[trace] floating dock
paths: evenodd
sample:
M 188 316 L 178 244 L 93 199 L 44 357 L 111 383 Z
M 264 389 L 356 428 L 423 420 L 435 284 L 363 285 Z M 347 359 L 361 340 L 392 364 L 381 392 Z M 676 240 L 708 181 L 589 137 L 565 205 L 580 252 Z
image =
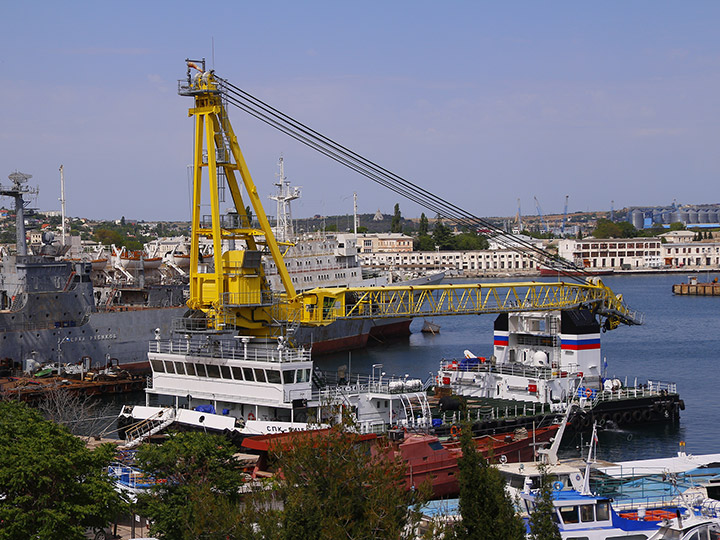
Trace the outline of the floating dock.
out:
M 688 283 L 674 284 L 672 287 L 673 294 L 680 295 L 707 296 L 720 296 L 720 285 L 717 278 L 710 282 L 698 282 L 697 277 L 691 276 L 688 279 Z

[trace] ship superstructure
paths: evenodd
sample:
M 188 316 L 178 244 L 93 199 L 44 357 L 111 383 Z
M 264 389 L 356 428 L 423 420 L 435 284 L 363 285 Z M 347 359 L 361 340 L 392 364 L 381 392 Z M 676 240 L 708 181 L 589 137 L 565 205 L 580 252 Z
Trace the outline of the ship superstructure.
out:
M 182 287 L 164 286 L 151 287 L 109 288 L 111 295 L 94 288 L 91 277 L 93 270 L 92 262 L 65 260 L 60 257 L 67 248 L 56 244 L 51 234 L 45 232 L 44 243 L 31 254 L 25 242 L 26 232 L 23 216 L 26 196 L 34 192 L 24 184 L 31 176 L 16 172 L 10 175 L 13 185 L 0 187 L 0 195 L 15 198 L 17 241 L 16 254 L 3 254 L 0 270 L 0 360 L 3 370 L 10 373 L 48 364 L 73 364 L 90 359 L 91 366 L 98 367 L 118 364 L 128 369 L 147 369 L 147 342 L 158 332 L 170 335 L 171 321 L 184 313 Z

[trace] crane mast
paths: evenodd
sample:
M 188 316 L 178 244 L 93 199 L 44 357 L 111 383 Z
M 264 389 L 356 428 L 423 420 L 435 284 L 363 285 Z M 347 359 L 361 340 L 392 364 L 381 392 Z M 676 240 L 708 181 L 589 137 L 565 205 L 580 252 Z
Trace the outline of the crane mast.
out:
M 195 119 L 193 173 L 193 198 L 191 232 L 191 263 L 189 308 L 205 313 L 207 327 L 222 330 L 229 326 L 262 331 L 272 322 L 271 309 L 275 300 L 264 274 L 259 246 L 260 240 L 275 261 L 287 297 L 295 297 L 295 291 L 255 186 L 227 115 L 219 82 L 212 71 L 205 71 L 205 61 L 192 61 L 187 59 L 187 79 L 179 83 L 178 91 L 180 95 L 194 97 L 194 107 L 189 109 L 189 116 Z M 260 230 L 252 228 L 238 184 L 238 174 L 243 184 L 260 226 Z M 221 217 L 220 200 L 221 182 L 224 178 L 230 191 L 234 208 Z M 211 211 L 209 216 L 203 217 L 201 213 L 204 179 L 206 179 Z M 204 238 L 212 242 L 211 261 L 200 255 L 200 242 Z M 233 247 L 223 252 L 223 240 Z M 245 249 L 234 249 L 237 241 Z

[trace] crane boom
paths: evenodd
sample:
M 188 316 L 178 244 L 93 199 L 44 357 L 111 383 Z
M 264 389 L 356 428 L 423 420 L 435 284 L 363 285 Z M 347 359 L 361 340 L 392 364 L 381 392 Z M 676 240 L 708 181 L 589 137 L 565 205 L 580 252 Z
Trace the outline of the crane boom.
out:
M 605 320 L 605 328 L 612 329 L 621 324 L 641 324 L 641 319 L 623 304 L 622 299 L 597 279 L 585 283 L 535 282 L 427 286 L 394 286 L 359 288 L 319 288 L 300 293 L 296 293 L 272 229 L 230 123 L 224 104 L 222 86 L 211 72 L 186 59 L 188 65 L 187 80 L 179 82 L 179 94 L 194 97 L 195 102 L 188 115 L 195 118 L 193 197 L 189 308 L 194 311 L 182 322 L 185 331 L 242 331 L 244 335 L 275 335 L 297 324 L 321 326 L 343 318 L 375 318 L 496 313 L 516 311 L 546 311 L 588 307 Z M 271 255 L 280 275 L 284 292 L 271 291 L 262 269 L 260 245 Z M 227 215 L 221 215 L 219 194 L 222 180 L 227 182 L 234 206 Z M 238 173 L 242 181 L 260 227 L 252 229 L 236 177 Z M 200 213 L 205 169 L 209 178 L 204 190 L 209 190 L 211 215 L 202 217 Z M 212 240 L 213 254 L 205 260 L 200 256 L 200 238 Z M 198 71 L 193 77 L 191 68 Z

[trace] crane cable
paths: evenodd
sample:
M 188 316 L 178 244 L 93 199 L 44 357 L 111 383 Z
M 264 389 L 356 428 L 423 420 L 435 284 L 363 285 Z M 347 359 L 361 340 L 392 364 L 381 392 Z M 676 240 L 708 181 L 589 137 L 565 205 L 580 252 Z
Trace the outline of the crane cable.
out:
M 400 195 L 439 215 L 456 221 L 459 225 L 474 228 L 481 226 L 492 231 L 497 235 L 496 239 L 509 250 L 524 254 L 532 252 L 540 259 L 551 259 L 557 267 L 558 274 L 583 283 L 592 274 L 565 259 L 555 256 L 527 241 L 510 234 L 488 221 L 472 214 L 396 174 L 382 167 L 312 129 L 255 97 L 226 80 L 215 76 L 219 82 L 223 98 L 229 103 L 276 129 L 290 136 L 298 141 Z

